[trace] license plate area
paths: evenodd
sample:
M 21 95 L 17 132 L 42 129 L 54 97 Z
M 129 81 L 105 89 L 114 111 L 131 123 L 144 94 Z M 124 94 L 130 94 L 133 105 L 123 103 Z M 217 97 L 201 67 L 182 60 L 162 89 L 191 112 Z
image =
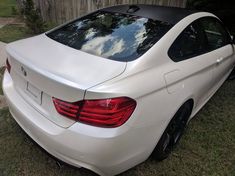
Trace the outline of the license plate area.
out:
M 39 104 L 43 103 L 42 102 L 42 91 L 41 91 L 37 88 L 28 82 L 27 81 L 26 89 L 25 93 L 26 92 L 33 100 Z

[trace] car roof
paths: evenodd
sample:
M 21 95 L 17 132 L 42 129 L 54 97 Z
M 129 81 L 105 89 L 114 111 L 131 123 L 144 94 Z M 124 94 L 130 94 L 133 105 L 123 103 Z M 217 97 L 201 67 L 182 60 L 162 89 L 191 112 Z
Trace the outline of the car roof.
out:
M 135 5 L 121 5 L 113 6 L 102 9 L 103 11 L 120 13 L 134 15 L 144 17 L 169 23 L 174 24 L 178 23 L 178 22 L 187 16 L 197 12 L 199 11 L 192 10 L 176 7 L 170 7 L 154 5 L 149 5 L 137 4 Z M 136 11 L 132 13 L 131 13 L 127 11 L 131 8 L 135 8 L 138 10 Z

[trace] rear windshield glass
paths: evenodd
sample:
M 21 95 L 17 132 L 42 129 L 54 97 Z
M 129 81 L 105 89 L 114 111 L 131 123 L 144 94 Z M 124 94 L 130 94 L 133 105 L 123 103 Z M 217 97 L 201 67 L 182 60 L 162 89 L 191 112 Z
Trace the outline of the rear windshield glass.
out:
M 172 26 L 171 24 L 165 22 L 159 21 L 137 16 L 99 11 L 92 14 L 79 19 L 68 24 L 47 34 L 48 37 L 63 44 L 82 51 L 95 55 L 114 60 L 119 61 L 130 61 L 134 60 L 142 55 L 154 45 Z

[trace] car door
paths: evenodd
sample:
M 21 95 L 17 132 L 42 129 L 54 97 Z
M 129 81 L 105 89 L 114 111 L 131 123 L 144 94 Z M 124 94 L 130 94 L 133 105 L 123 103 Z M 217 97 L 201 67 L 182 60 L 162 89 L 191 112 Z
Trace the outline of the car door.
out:
M 188 88 L 191 93 L 192 91 L 196 98 L 195 103 L 201 104 L 201 102 L 204 102 L 208 97 L 212 87 L 212 77 L 213 66 L 214 62 L 211 59 L 210 55 L 206 53 L 205 49 L 206 47 L 206 39 L 204 34 L 196 20 L 196 21 L 192 23 L 181 32 L 181 33 L 173 43 L 170 48 L 168 52 L 169 57 L 175 62 L 176 62 L 175 66 L 177 71 L 166 73 L 165 78 L 167 84 L 168 92 L 170 93 L 174 92 L 177 88 L 176 84 L 172 83 L 172 81 L 176 81 L 179 88 L 182 87 Z M 182 74 L 184 77 L 182 78 Z
M 217 90 L 226 79 L 227 77 L 234 65 L 234 59 L 233 54 L 234 50 L 231 42 L 231 38 L 229 34 L 222 24 L 217 18 L 211 17 L 204 17 L 206 18 L 201 18 L 199 21 L 201 27 L 206 37 L 207 45 L 207 49 L 214 64 L 213 69 L 213 80 L 214 90 Z

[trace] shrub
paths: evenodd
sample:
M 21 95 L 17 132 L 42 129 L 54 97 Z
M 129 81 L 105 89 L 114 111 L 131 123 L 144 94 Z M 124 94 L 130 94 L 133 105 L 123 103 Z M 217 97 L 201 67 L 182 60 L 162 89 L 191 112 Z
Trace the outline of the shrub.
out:
M 38 34 L 44 32 L 46 27 L 46 23 L 43 20 L 40 14 L 40 10 L 37 8 L 35 8 L 33 0 L 24 0 L 23 3 L 22 9 L 22 13 L 24 16 L 26 20 L 26 24 L 29 29 L 31 33 L 36 34 Z
M 12 15 L 15 16 L 19 14 L 18 11 L 18 9 L 14 6 L 12 6 L 11 9 Z

